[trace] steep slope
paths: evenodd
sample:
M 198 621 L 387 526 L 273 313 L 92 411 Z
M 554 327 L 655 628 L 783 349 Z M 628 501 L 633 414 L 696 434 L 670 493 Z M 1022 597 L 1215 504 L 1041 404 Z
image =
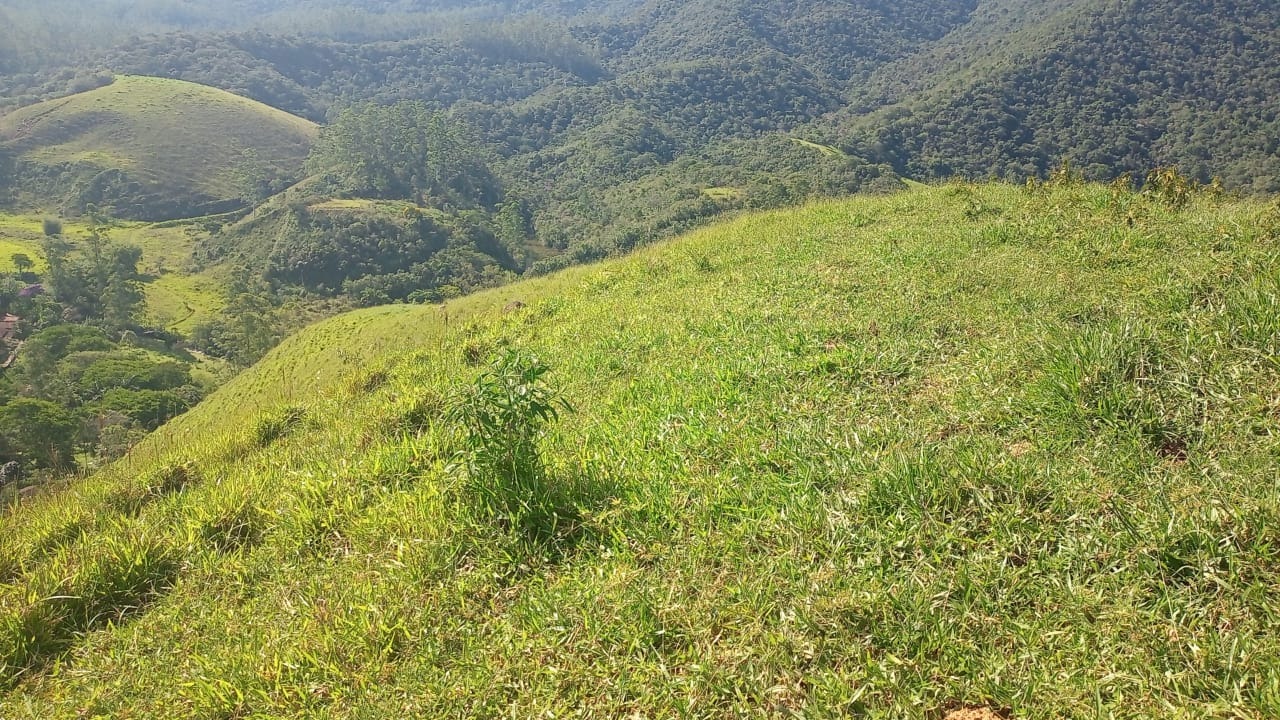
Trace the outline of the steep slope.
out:
M 255 184 L 278 184 L 296 176 L 318 131 L 314 124 L 257 102 L 213 88 L 170 79 L 126 76 L 97 89 L 23 108 L 0 119 L 0 140 L 16 158 L 20 196 L 33 204 L 52 197 L 71 209 L 82 211 L 92 205 L 123 218 L 152 220 L 194 216 L 238 207 Z
M 622 21 L 626 39 L 615 48 L 621 68 L 642 69 L 657 64 L 715 58 L 734 62 L 754 55 L 775 54 L 792 60 L 841 90 L 883 63 L 918 51 L 923 44 L 940 38 L 966 23 L 979 0 L 942 3 L 929 0 L 890 2 L 883 0 L 840 0 L 820 3 L 777 0 L 695 0 L 688 2 L 649 0 Z
M 0 527 L 0 656 L 8 689 L 0 705 L 5 718 L 76 716 L 198 717 L 803 716 L 941 717 L 947 709 L 977 705 L 1020 718 L 1272 715 L 1280 710 L 1276 587 L 1280 493 L 1271 479 L 1280 465 L 1279 212 L 1263 203 L 1066 184 L 1052 188 L 952 185 L 745 217 L 607 264 L 581 268 L 438 306 L 391 306 L 345 315 L 301 333 L 109 471 L 19 507 Z M 550 422 L 555 394 L 573 403 Z

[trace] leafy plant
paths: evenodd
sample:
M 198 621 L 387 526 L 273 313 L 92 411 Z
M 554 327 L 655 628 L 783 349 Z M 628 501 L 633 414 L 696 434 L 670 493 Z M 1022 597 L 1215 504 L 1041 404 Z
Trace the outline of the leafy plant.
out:
M 458 455 L 466 467 L 468 493 L 479 501 L 486 514 L 540 537 L 552 535 L 565 514 L 559 506 L 556 493 L 549 485 L 538 446 L 548 424 L 557 421 L 561 412 L 572 412 L 572 406 L 542 379 L 551 368 L 537 357 L 516 349 L 509 349 L 476 382 L 455 397 L 447 414 L 448 419 L 461 425 L 465 433 L 465 445 Z

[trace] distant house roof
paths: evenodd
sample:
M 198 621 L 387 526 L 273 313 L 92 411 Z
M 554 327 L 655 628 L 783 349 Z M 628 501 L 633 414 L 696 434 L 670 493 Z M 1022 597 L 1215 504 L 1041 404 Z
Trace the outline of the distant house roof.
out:
M 43 294 L 45 290 L 42 284 L 37 283 L 28 286 L 19 291 L 18 297 L 23 298 L 28 298 Z

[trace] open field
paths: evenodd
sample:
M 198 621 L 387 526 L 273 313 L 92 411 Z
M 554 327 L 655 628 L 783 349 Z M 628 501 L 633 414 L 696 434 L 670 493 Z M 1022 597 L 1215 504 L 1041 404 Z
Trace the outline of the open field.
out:
M 741 199 L 745 194 L 741 189 L 732 187 L 710 187 L 702 190 L 703 195 L 713 200 L 722 201 L 729 201 Z
M 1091 184 L 1048 188 L 954 184 L 742 217 L 627 256 L 433 306 L 388 306 L 343 315 L 303 331 L 104 472 L 19 507 L 0 523 L 0 717 L 812 717 L 937 718 L 957 706 L 983 707 L 1019 718 L 1272 717 L 1280 713 L 1280 486 L 1280 207 L 1197 195 L 1187 207 Z M 551 368 L 538 384 L 494 362 L 535 356 Z M 554 421 L 536 419 L 540 388 L 573 404 Z M 496 437 L 532 437 L 528 444 L 486 446 L 484 417 L 505 418 Z
M 173 330 L 186 333 L 196 324 L 219 311 L 222 301 L 215 270 L 194 275 L 189 274 L 192 248 L 203 232 L 189 225 L 175 224 L 154 225 L 136 222 L 116 221 L 105 227 L 104 234 L 112 242 L 135 245 L 144 251 L 138 270 L 151 279 L 144 283 L 147 319 Z M 43 216 L 0 213 L 0 263 L 10 266 L 13 253 L 27 254 L 36 264 L 36 272 L 43 271 L 43 258 L 40 248 Z M 76 246 L 90 234 L 90 225 L 85 220 L 62 220 L 63 237 Z
M 222 309 L 223 298 L 217 272 L 213 271 L 194 275 L 170 273 L 159 276 L 145 285 L 146 297 L 146 314 L 150 322 L 185 335 L 202 322 L 213 319 Z
M 811 141 L 798 138 L 791 138 L 792 142 L 802 147 L 809 148 L 829 157 L 845 157 L 845 153 L 837 148 L 827 145 L 818 143 Z

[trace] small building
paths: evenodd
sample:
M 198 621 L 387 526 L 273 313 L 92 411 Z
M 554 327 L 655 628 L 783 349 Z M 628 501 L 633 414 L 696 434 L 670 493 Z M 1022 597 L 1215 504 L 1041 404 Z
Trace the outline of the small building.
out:
M 18 293 L 18 298 L 31 298 L 43 294 L 45 291 L 43 284 L 36 283 L 28 286 L 20 290 Z

